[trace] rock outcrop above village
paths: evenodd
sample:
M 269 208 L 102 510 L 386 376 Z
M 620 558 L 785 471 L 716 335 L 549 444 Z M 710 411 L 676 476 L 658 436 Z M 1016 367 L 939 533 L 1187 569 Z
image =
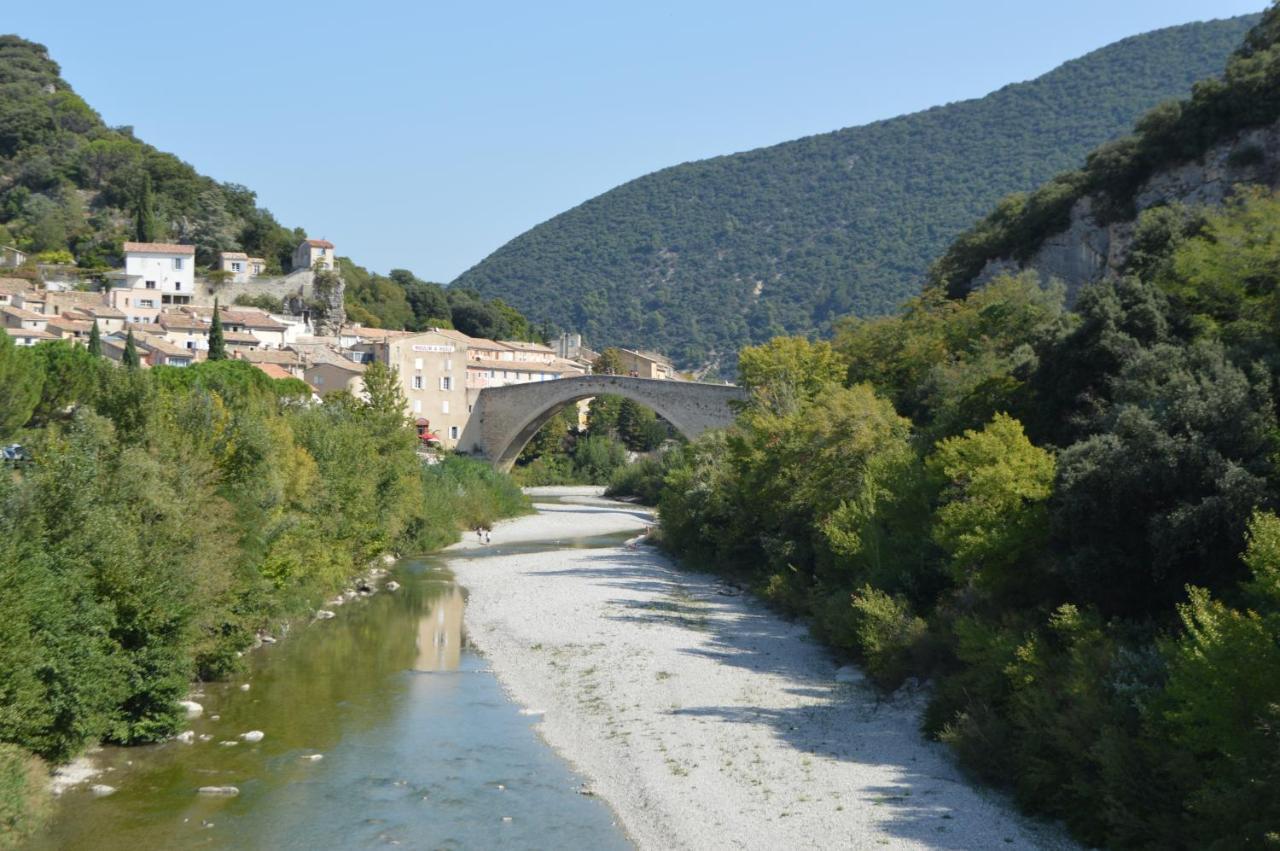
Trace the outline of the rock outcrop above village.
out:
M 1280 187 L 1280 121 L 1267 126 L 1243 131 L 1226 141 L 1213 146 L 1200 158 L 1154 174 L 1141 186 L 1134 198 L 1134 213 L 1175 202 L 1191 206 L 1218 206 L 1240 185 L 1264 185 L 1273 189 Z M 1122 273 L 1132 245 L 1136 218 L 1106 222 L 1098 213 L 1106 201 L 1093 194 L 1079 199 L 1071 209 L 1069 226 L 1045 240 L 1027 260 L 1004 257 L 989 261 L 973 282 L 979 287 L 1001 273 L 1034 270 L 1046 281 L 1059 281 L 1066 286 L 1071 301 L 1083 286 Z

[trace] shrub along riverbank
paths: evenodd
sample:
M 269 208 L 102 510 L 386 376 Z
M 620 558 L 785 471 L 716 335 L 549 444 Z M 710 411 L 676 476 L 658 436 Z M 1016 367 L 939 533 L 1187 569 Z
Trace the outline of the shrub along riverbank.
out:
M 975 776 L 1009 789 L 1027 810 L 1063 821 L 1089 845 L 1143 848 L 1268 848 L 1280 843 L 1280 540 L 1277 402 L 1280 350 L 1274 327 L 1280 301 L 1280 199 L 1247 192 L 1226 211 L 1197 213 L 1186 227 L 1149 229 L 1141 274 L 1085 290 L 1073 314 L 1032 278 L 1003 278 L 959 301 L 928 291 L 897 317 L 847 323 L 832 344 L 785 338 L 742 352 L 740 376 L 753 395 L 733 429 L 705 436 L 665 461 L 659 511 L 665 543 L 690 565 L 732 574 L 778 606 L 809 618 L 820 638 L 862 663 L 871 679 L 890 690 L 912 676 L 933 682 L 925 730 L 949 744 Z
M 314 406 L 301 382 L 271 379 L 249 364 L 217 360 L 182 369 L 127 370 L 61 342 L 20 351 L 0 333 L 0 436 L 20 434 L 34 460 L 0 474 L 0 676 L 0 744 L 0 775 L 0 844 L 18 839 L 38 823 L 40 788 L 32 789 L 31 753 L 51 763 L 66 761 L 98 739 L 125 744 L 157 741 L 174 733 L 183 722 L 178 703 L 194 678 L 224 678 L 257 633 L 309 612 L 383 552 L 423 552 L 456 541 L 459 530 L 523 512 L 528 504 L 510 479 L 467 459 L 452 457 L 433 467 L 421 464 L 395 394 L 376 394 L 368 403 L 337 394 Z

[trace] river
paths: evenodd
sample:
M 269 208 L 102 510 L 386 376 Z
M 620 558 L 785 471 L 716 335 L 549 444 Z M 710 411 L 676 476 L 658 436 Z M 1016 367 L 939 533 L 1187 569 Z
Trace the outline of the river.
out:
M 297 629 L 285 641 L 249 654 L 247 674 L 233 682 L 203 686 L 204 715 L 191 723 L 198 740 L 130 748 L 103 748 L 93 758 L 105 771 L 91 782 L 116 787 L 114 795 L 96 797 L 87 785 L 63 793 L 52 825 L 32 846 L 41 849 L 153 849 L 185 847 L 254 849 L 381 848 L 629 848 L 633 847 L 602 799 L 580 794 L 584 781 L 540 739 L 533 728 L 538 716 L 524 713 L 505 694 L 484 660 L 466 641 L 464 594 L 444 565 L 444 556 L 404 560 L 390 576 L 402 587 L 340 608 L 336 618 Z M 234 785 L 236 796 L 200 795 L 198 788 Z M 525 548 L 599 545 L 607 541 L 577 540 Z M 466 552 L 468 560 L 513 549 L 495 547 Z M 244 742 L 239 735 L 255 730 L 265 733 L 260 742 Z

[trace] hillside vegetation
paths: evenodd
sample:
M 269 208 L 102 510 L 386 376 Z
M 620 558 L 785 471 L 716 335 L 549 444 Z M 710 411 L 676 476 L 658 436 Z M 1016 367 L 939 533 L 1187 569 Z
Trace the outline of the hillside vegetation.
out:
M 928 680 L 925 730 L 950 745 L 972 775 L 1009 790 L 1026 810 L 1063 822 L 1089 847 L 1180 849 L 1270 848 L 1280 842 L 1280 343 L 1280 194 L 1249 186 L 1223 206 L 1179 212 L 1178 227 L 1148 228 L 1132 275 L 1083 288 L 1074 310 L 1064 309 L 1062 288 L 1043 288 L 1036 272 L 1001 276 L 957 299 L 933 286 L 894 316 L 842 321 L 831 343 L 784 337 L 741 352 L 740 374 L 752 397 L 733 427 L 674 451 L 631 492 L 658 491 L 664 539 L 688 563 L 731 574 L 786 611 L 806 616 L 826 643 L 860 662 L 872 682 L 890 690 Z M 1202 87 L 1181 126 L 1188 138 L 1209 138 L 1218 128 L 1250 120 L 1258 101 L 1237 96 L 1229 85 Z M 1250 38 L 1248 53 L 1266 67 L 1280 51 L 1280 9 L 1273 8 Z
M 944 288 L 954 295 L 963 295 L 990 259 L 1009 258 L 1026 261 L 1046 239 L 1068 227 L 1072 206 L 1087 195 L 1099 199 L 1093 214 L 1102 223 L 1135 219 L 1134 195 L 1146 180 L 1162 169 L 1199 158 L 1214 145 L 1243 130 L 1268 125 L 1280 120 L 1280 52 L 1271 43 L 1276 25 L 1269 16 L 1230 57 L 1223 75 L 1199 81 L 1187 99 L 1164 102 L 1144 115 L 1135 125 L 1134 132 L 1090 152 L 1082 168 L 1060 174 L 1032 193 L 1012 195 L 1002 200 L 987 216 L 963 233 L 929 271 L 931 283 Z
M 833 319 L 848 313 L 865 316 L 889 313 L 918 291 L 927 267 L 955 237 L 1008 192 L 1030 189 L 1058 172 L 1077 166 L 1092 147 L 1128 131 L 1137 117 L 1160 101 L 1187 94 L 1193 83 L 1219 71 L 1257 16 L 1179 26 L 1126 39 L 1066 64 L 1033 81 L 1011 85 L 985 97 L 766 148 L 668 168 L 620 186 L 523 233 L 457 279 L 456 283 L 506 300 L 534 320 L 584 332 L 590 340 L 662 349 L 687 366 L 732 357 L 740 345 L 785 333 L 827 332 Z
M 291 252 L 305 233 L 282 227 L 268 211 L 257 206 L 254 192 L 242 186 L 218 182 L 196 172 L 190 165 L 137 139 L 129 127 L 111 128 L 60 76 L 60 70 L 43 46 L 10 34 L 0 36 L 0 242 L 88 268 L 117 264 L 122 240 L 138 238 L 140 223 L 149 240 L 191 243 L 197 247 L 197 263 L 211 265 L 219 251 L 240 249 L 267 260 L 270 271 L 286 270 Z

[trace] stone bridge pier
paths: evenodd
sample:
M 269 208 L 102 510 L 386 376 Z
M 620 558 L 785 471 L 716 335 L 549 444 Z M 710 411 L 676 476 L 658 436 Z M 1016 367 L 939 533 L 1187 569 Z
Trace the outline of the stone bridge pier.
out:
M 485 456 L 498 469 L 508 471 L 524 447 L 545 423 L 566 407 L 583 399 L 609 394 L 631 399 L 654 410 L 684 436 L 692 440 L 708 429 L 728 427 L 735 417 L 730 402 L 746 399 L 746 391 L 735 386 L 605 375 L 587 375 L 578 377 L 481 389 L 458 444 L 459 450 Z

